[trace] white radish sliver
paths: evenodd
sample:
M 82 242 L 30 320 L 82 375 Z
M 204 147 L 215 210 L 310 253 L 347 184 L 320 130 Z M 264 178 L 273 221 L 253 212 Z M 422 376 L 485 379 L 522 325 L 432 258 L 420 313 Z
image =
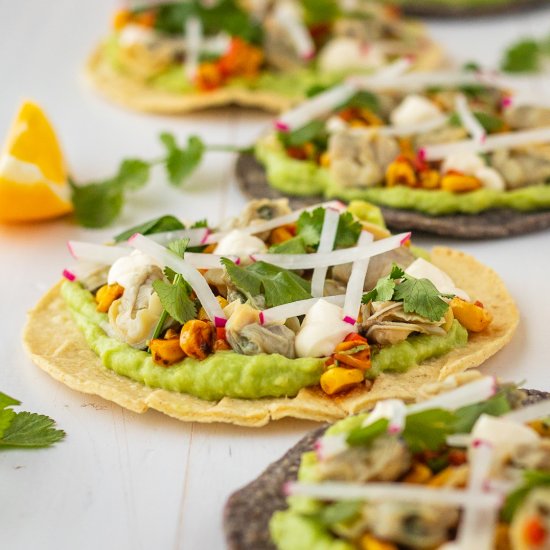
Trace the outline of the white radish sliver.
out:
M 172 231 L 162 232 L 149 235 L 149 238 L 160 244 L 165 245 L 175 240 L 184 239 L 189 239 L 188 247 L 200 246 L 206 244 L 208 236 L 210 235 L 210 230 L 207 228 L 193 228 L 191 229 L 174 230 Z
M 436 129 L 446 124 L 448 120 L 448 115 L 442 115 L 430 120 L 414 124 L 399 126 L 383 126 L 359 127 L 351 128 L 350 132 L 355 135 L 368 134 L 377 134 L 389 137 L 399 137 L 425 133 Z
M 385 239 L 379 240 L 368 246 L 347 248 L 327 253 L 305 254 L 261 254 L 255 255 L 253 259 L 257 261 L 264 261 L 288 269 L 298 270 L 305 269 L 313 269 L 320 266 L 334 266 L 372 257 L 389 251 L 399 247 L 404 244 L 410 239 L 411 233 L 402 233 Z
M 426 146 L 419 151 L 419 155 L 426 160 L 441 160 L 452 154 L 469 152 L 474 153 L 483 153 L 503 149 L 519 147 L 540 143 L 545 143 L 550 141 L 550 126 L 536 129 L 517 132 L 512 132 L 489 136 L 481 143 L 474 140 L 463 140 L 451 143 Z
M 275 19 L 286 29 L 293 45 L 296 51 L 301 58 L 307 60 L 311 59 L 315 54 L 315 46 L 311 36 L 301 17 L 297 10 L 293 5 L 286 2 L 282 2 L 276 8 L 274 14 Z
M 324 219 L 320 237 L 320 240 L 317 252 L 322 253 L 329 252 L 333 250 L 340 217 L 340 213 L 330 208 L 325 210 Z M 321 266 L 314 269 L 311 281 L 311 293 L 314 298 L 318 298 L 324 296 L 324 287 L 328 266 Z
M 463 94 L 459 94 L 455 100 L 455 108 L 462 124 L 472 138 L 476 141 L 482 143 L 486 138 L 486 132 L 483 126 L 479 122 L 470 109 L 467 100 Z
M 185 33 L 186 43 L 185 70 L 186 78 L 190 81 L 194 81 L 197 73 L 199 62 L 200 50 L 203 37 L 203 32 L 202 23 L 198 17 L 192 16 L 187 18 L 184 29 Z
M 463 433 L 465 434 L 454 434 L 447 436 L 446 440 L 446 444 L 452 447 L 461 447 L 465 448 L 469 446 L 471 442 L 471 438 L 470 434 Z
M 129 245 L 156 259 L 160 263 L 170 268 L 183 276 L 187 283 L 192 287 L 205 310 L 210 320 L 214 322 L 217 326 L 224 326 L 226 317 L 219 303 L 202 274 L 186 260 L 181 258 L 161 245 L 142 235 L 136 234 L 129 239 Z
M 493 396 L 496 392 L 496 382 L 495 378 L 491 376 L 487 376 L 444 393 L 426 401 L 425 401 L 408 406 L 408 414 L 414 413 L 436 408 L 441 408 L 449 410 L 453 410 L 483 401 Z
M 315 210 L 317 208 L 330 208 L 342 211 L 346 209 L 345 205 L 339 201 L 330 201 L 317 204 L 308 207 L 293 211 L 288 214 L 271 219 L 264 222 L 254 223 L 246 227 L 240 228 L 238 230 L 248 234 L 255 234 L 265 232 L 284 225 L 290 224 L 296 221 L 303 212 L 307 212 Z M 210 244 L 218 242 L 230 231 L 211 233 L 203 244 Z
M 76 241 L 68 241 L 67 245 L 71 254 L 75 259 L 105 265 L 110 265 L 122 257 L 129 255 L 131 251 L 128 248 L 119 246 L 112 246 Z
M 499 495 L 489 493 L 477 492 L 473 494 L 467 491 L 447 488 L 434 488 L 420 485 L 388 483 L 374 483 L 362 484 L 339 482 L 324 482 L 319 484 L 289 483 L 285 486 L 285 492 L 289 495 L 301 495 L 324 500 L 364 500 L 425 503 L 437 505 L 464 506 L 469 506 L 476 509 L 491 508 L 497 506 L 502 502 Z
M 304 126 L 313 120 L 327 114 L 335 108 L 349 100 L 359 89 L 351 83 L 344 83 L 329 89 L 315 96 L 308 101 L 282 115 L 279 119 L 275 121 L 275 127 L 281 131 L 290 131 Z
M 278 306 L 262 311 L 260 315 L 261 317 L 262 323 L 266 324 L 284 320 L 293 317 L 304 315 L 321 299 L 340 306 L 344 304 L 345 295 L 336 295 L 320 298 L 313 298 L 294 302 Z
M 365 258 L 354 262 L 352 268 L 350 277 L 347 284 L 345 301 L 343 310 L 344 320 L 355 323 L 358 317 L 362 297 L 364 289 L 364 284 L 370 258 Z M 373 241 L 373 235 L 366 231 L 362 231 L 359 237 L 358 244 L 359 247 L 370 245 Z

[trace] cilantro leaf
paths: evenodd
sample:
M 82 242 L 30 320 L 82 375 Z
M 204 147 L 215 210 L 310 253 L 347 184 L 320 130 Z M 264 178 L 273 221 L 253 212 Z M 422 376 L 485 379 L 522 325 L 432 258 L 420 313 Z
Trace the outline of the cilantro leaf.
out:
M 514 73 L 527 72 L 537 72 L 540 68 L 540 50 L 538 42 L 532 39 L 524 39 L 510 46 L 505 52 L 503 60 L 501 62 L 501 70 Z
M 182 324 L 196 317 L 197 312 L 195 303 L 189 296 L 190 290 L 189 285 L 180 277 L 175 277 L 173 284 L 158 280 L 153 282 L 153 287 L 157 294 L 164 309 L 173 319 Z
M 303 237 L 297 236 L 281 243 L 273 245 L 269 248 L 269 253 L 282 254 L 303 254 L 307 252 L 306 246 Z
M 396 264 L 393 264 L 392 269 L 389 275 L 378 280 L 374 289 L 363 295 L 362 302 L 366 304 L 372 301 L 386 301 L 391 300 L 394 295 L 396 284 L 396 280 L 401 279 L 405 274 L 404 270 Z
M 463 407 L 455 411 L 456 419 L 452 430 L 456 433 L 469 433 L 472 429 L 478 418 L 483 414 L 487 414 L 493 416 L 500 416 L 510 411 L 511 407 L 506 391 L 501 391 L 486 401 Z
M 456 417 L 455 413 L 442 409 L 431 409 L 407 415 L 404 429 L 402 435 L 412 453 L 417 453 L 428 450 L 435 451 L 439 449 L 445 445 L 447 436 L 453 433 L 453 427 Z
M 404 277 L 405 276 L 405 272 L 401 267 L 394 263 L 391 270 L 390 275 L 389 275 L 391 279 L 399 279 Z
M 395 301 L 403 301 L 404 311 L 408 313 L 414 312 L 432 321 L 437 321 L 443 317 L 450 306 L 441 298 L 439 292 L 432 282 L 427 279 L 416 279 L 406 275 L 400 284 L 396 285 L 394 296 Z
M 322 508 L 314 517 L 322 524 L 329 527 L 335 524 L 352 520 L 358 515 L 362 507 L 362 503 L 359 501 L 338 501 Z
M 70 180 L 72 195 L 71 199 L 75 210 L 75 216 L 78 222 L 85 227 L 94 228 L 103 227 L 112 223 L 121 212 L 124 201 L 124 188 L 115 180 L 107 180 L 103 182 L 95 183 L 79 186 Z
M 0 440 L 6 430 L 12 422 L 16 414 L 13 410 L 7 408 L 0 411 Z
M 482 111 L 473 111 L 473 115 L 482 126 L 486 132 L 490 133 L 494 133 L 499 131 L 503 129 L 504 125 L 504 120 L 497 116 L 486 113 Z M 456 126 L 461 126 L 460 118 L 457 113 L 453 113 L 448 120 L 449 124 Z
M 362 90 L 355 94 L 345 102 L 338 107 L 337 110 L 340 110 L 348 108 L 364 108 L 369 110 L 375 113 L 379 113 L 380 109 L 380 103 L 378 97 L 373 93 L 366 90 Z
M 280 140 L 285 147 L 297 147 L 305 144 L 309 142 L 315 142 L 320 141 L 324 143 L 328 138 L 328 136 L 324 122 L 320 120 L 313 120 L 300 128 L 287 132 L 279 132 L 278 135 Z
M 135 226 L 113 237 L 116 243 L 128 240 L 133 234 L 138 233 L 144 235 L 148 235 L 163 232 L 179 230 L 185 228 L 184 224 L 175 217 L 170 215 L 165 215 Z
M 189 238 L 180 239 L 173 241 L 168 244 L 168 249 L 178 256 L 178 257 L 183 258 L 186 250 L 189 243 Z
M 126 159 L 121 164 L 118 172 L 115 178 L 119 185 L 128 190 L 137 190 L 143 187 L 149 179 L 150 175 L 150 163 L 139 159 Z
M 511 522 L 515 513 L 519 507 L 532 490 L 538 487 L 546 486 L 550 486 L 550 472 L 537 470 L 528 470 L 523 472 L 524 483 L 520 487 L 508 494 L 501 512 L 502 519 L 507 522 Z
M 0 392 L 0 410 L 6 409 L 7 407 L 16 406 L 21 404 L 21 402 L 11 397 L 4 393 Z
M 311 298 L 309 283 L 294 273 L 265 262 L 257 262 L 246 267 L 240 267 L 227 258 L 222 258 L 222 262 L 231 281 L 248 299 L 252 300 L 262 293 L 265 297 L 267 307 L 272 307 L 299 300 Z
M 324 219 L 326 209 L 319 207 L 310 212 L 306 211 L 301 214 L 297 222 L 297 236 L 301 237 L 306 245 L 314 249 L 319 245 Z M 355 220 L 352 214 L 348 212 L 345 212 L 340 215 L 334 245 L 335 248 L 343 248 L 350 247 L 355 245 L 361 232 L 361 224 Z
M 352 430 L 347 436 L 346 441 L 350 446 L 365 446 L 369 445 L 379 436 L 387 433 L 389 425 L 389 420 L 386 418 L 381 418 L 366 426 L 361 426 Z
M 201 161 L 205 150 L 205 146 L 201 139 L 196 136 L 189 136 L 186 149 L 178 146 L 174 136 L 169 133 L 165 132 L 160 135 L 160 139 L 165 147 L 167 155 L 165 160 L 165 164 L 169 179 L 173 185 L 178 186 L 194 171 Z
M 54 428 L 56 422 L 46 416 L 28 412 L 15 413 L 15 416 L 9 427 L 5 430 L 0 441 L 0 447 L 30 447 L 37 448 L 49 446 L 59 441 L 65 437 L 65 432 Z

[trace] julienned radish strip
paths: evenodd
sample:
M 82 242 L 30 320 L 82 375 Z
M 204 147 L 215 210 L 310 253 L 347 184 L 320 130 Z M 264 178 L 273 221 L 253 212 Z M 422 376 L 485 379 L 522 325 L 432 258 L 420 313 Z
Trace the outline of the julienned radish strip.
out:
M 183 239 L 189 239 L 188 247 L 193 247 L 200 246 L 205 244 L 211 232 L 208 228 L 193 228 L 189 229 L 186 229 L 162 232 L 149 235 L 149 238 L 160 244 L 166 245 L 174 240 Z
M 524 146 L 532 144 L 543 143 L 550 141 L 550 126 L 536 129 L 517 132 L 504 133 L 495 135 L 488 136 L 482 144 L 473 140 L 464 140 L 446 144 L 433 145 L 424 147 L 419 150 L 419 156 L 424 159 L 430 161 L 441 160 L 452 154 L 468 152 L 477 153 L 483 153 L 497 150 Z
M 63 277 L 70 281 L 81 280 L 86 278 L 99 270 L 104 268 L 105 264 L 95 262 L 79 261 L 79 262 L 69 267 L 64 269 L 62 273 Z
M 288 214 L 264 221 L 255 220 L 251 225 L 239 229 L 239 231 L 249 234 L 255 234 L 265 232 L 284 225 L 290 224 L 298 220 L 302 213 L 312 211 L 318 208 L 331 208 L 341 212 L 345 211 L 346 207 L 342 202 L 335 200 L 320 203 L 304 208 L 292 211 Z M 210 244 L 218 242 L 229 232 L 225 232 L 210 233 L 203 244 Z
M 524 106 L 534 107 L 539 108 L 550 109 L 550 98 L 544 97 L 530 93 L 523 92 L 516 95 L 505 96 L 502 103 L 505 109 L 516 108 Z
M 344 304 L 345 295 L 335 295 L 333 296 L 327 296 L 320 298 L 313 298 L 289 303 L 264 310 L 260 313 L 260 320 L 262 324 L 267 324 L 288 319 L 289 318 L 304 315 L 321 299 L 340 306 Z
M 455 100 L 455 108 L 461 123 L 472 138 L 477 142 L 481 143 L 485 140 L 487 135 L 485 129 L 479 122 L 470 109 L 467 100 L 463 94 L 458 94 Z
M 184 68 L 186 78 L 193 83 L 196 77 L 198 69 L 201 45 L 203 38 L 203 29 L 201 20 L 197 16 L 192 16 L 186 19 L 186 22 L 184 26 L 186 43 L 186 55 Z
M 354 262 L 352 268 L 350 277 L 347 284 L 345 301 L 343 311 L 345 321 L 355 324 L 358 317 L 362 297 L 364 289 L 364 283 L 370 259 L 366 258 Z M 373 241 L 373 235 L 366 231 L 362 231 L 359 237 L 358 244 L 359 247 L 368 247 Z
M 479 509 L 469 503 L 464 508 L 453 548 L 457 550 L 469 550 L 473 548 L 481 550 L 489 550 L 493 549 L 494 533 L 497 516 L 497 507 L 490 507 Z M 493 446 L 489 442 L 481 440 L 475 440 L 469 450 L 470 458 L 470 471 L 468 485 L 466 492 L 475 497 L 484 491 L 489 476 L 494 453 Z
M 189 263 L 161 245 L 144 236 L 139 234 L 135 234 L 129 239 L 128 243 L 134 248 L 152 257 L 162 264 L 181 274 L 189 285 L 193 288 L 201 304 L 204 308 L 210 320 L 217 326 L 224 326 L 226 321 L 226 317 L 219 303 L 202 274 Z
M 540 402 L 508 413 L 501 417 L 504 419 L 522 423 L 528 422 L 539 419 L 550 417 L 550 400 L 544 400 Z
M 344 83 L 330 88 L 323 92 L 304 102 L 297 107 L 285 113 L 275 121 L 275 128 L 280 131 L 287 132 L 304 126 L 313 120 L 329 113 L 350 99 L 362 88 L 368 87 L 370 83 L 379 79 L 384 82 L 407 70 L 411 64 L 411 60 L 403 58 L 398 60 L 370 76 L 360 77 L 351 77 Z
M 358 91 L 358 87 L 351 83 L 344 83 L 327 90 L 315 96 L 310 100 L 303 103 L 299 106 L 284 114 L 280 118 L 275 121 L 275 128 L 280 131 L 287 132 L 303 127 L 308 123 L 317 118 L 327 114 L 338 106 L 346 102 Z
M 69 241 L 66 243 L 71 254 L 75 259 L 89 262 L 98 263 L 104 265 L 110 265 L 120 258 L 130 254 L 130 250 L 127 247 L 102 245 L 78 241 Z
M 487 376 L 480 379 L 446 392 L 431 399 L 408 406 L 408 414 L 412 414 L 423 411 L 436 408 L 441 408 L 449 410 L 455 410 L 462 407 L 483 401 L 495 395 L 497 390 L 497 386 L 495 378 L 491 376 Z
M 258 254 L 251 258 L 256 261 L 263 261 L 288 269 L 313 269 L 320 266 L 334 266 L 372 257 L 389 251 L 399 247 L 409 241 L 411 234 L 410 232 L 396 235 L 385 239 L 379 240 L 368 246 L 356 247 L 341 249 L 327 253 L 305 254 Z
M 325 212 L 317 253 L 322 253 L 329 252 L 333 250 L 340 217 L 340 213 L 332 209 L 328 208 Z M 324 294 L 324 287 L 328 266 L 321 266 L 314 269 L 311 281 L 311 293 L 314 298 L 322 297 Z
M 315 46 L 309 31 L 300 16 L 300 14 L 293 5 L 286 3 L 281 3 L 275 7 L 274 16 L 281 26 L 284 26 L 293 45 L 296 51 L 301 58 L 305 60 L 309 60 L 313 58 L 315 54 Z
M 360 127 L 352 127 L 348 130 L 354 135 L 369 134 L 377 134 L 390 137 L 398 137 L 409 136 L 415 134 L 422 134 L 436 129 L 446 124 L 449 118 L 447 115 L 441 115 L 430 120 L 414 124 L 399 126 L 382 126 Z
M 341 500 L 365 500 L 421 503 L 462 507 L 466 506 L 478 509 L 498 507 L 502 501 L 500 495 L 492 493 L 485 493 L 480 491 L 473 493 L 463 490 L 444 488 L 434 488 L 420 485 L 389 483 L 374 483 L 363 484 L 340 482 L 325 482 L 317 484 L 307 483 L 289 483 L 285 484 L 285 494 L 290 495 L 300 495 L 322 500 L 336 501 Z

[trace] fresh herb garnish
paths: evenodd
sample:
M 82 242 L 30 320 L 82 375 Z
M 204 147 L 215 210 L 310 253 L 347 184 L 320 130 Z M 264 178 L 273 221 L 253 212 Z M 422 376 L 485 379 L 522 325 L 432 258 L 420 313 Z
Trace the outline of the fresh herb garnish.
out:
M 453 423 L 456 418 L 456 414 L 447 410 L 441 409 L 431 409 L 415 413 L 407 416 L 405 426 L 402 435 L 412 453 L 417 453 L 425 451 L 436 451 L 445 445 L 447 436 L 453 433 Z
M 483 414 L 487 414 L 493 416 L 500 416 L 507 413 L 512 409 L 508 397 L 508 392 L 505 390 L 501 390 L 497 394 L 485 401 L 461 408 L 456 411 L 456 420 L 453 427 L 454 433 L 469 433 L 478 419 Z
M 179 273 L 175 273 L 170 270 L 166 274 L 167 278 L 173 282 L 167 282 L 160 280 L 153 281 L 153 287 L 159 298 L 164 310 L 156 326 L 152 339 L 158 338 L 161 333 L 168 315 L 181 324 L 183 324 L 189 320 L 196 318 L 196 305 L 190 296 L 192 289 Z M 169 244 L 168 247 L 178 257 L 183 258 L 189 241 L 188 239 L 180 239 Z
M 387 433 L 389 425 L 389 420 L 386 418 L 381 418 L 366 426 L 361 426 L 352 430 L 347 436 L 346 441 L 350 446 L 365 446 L 369 445 L 379 436 Z
M 0 392 L 0 450 L 8 448 L 35 448 L 48 447 L 61 440 L 66 436 L 65 432 L 55 428 L 55 421 L 44 415 L 27 412 L 16 412 L 12 410 L 12 407 L 20 405 L 20 401 Z
M 180 230 L 185 228 L 184 224 L 174 216 L 170 215 L 165 215 L 135 226 L 119 234 L 114 237 L 115 242 L 122 242 L 128 240 L 133 235 L 137 233 L 144 235 L 149 235 L 157 233 Z
M 273 245 L 269 248 L 269 253 L 284 254 L 303 254 L 307 252 L 306 246 L 303 237 L 297 236 L 281 243 Z
M 541 70 L 543 66 L 544 58 L 550 55 L 550 36 L 539 41 L 532 39 L 524 39 L 511 45 L 505 52 L 501 64 L 501 70 L 512 73 L 533 72 L 537 72 Z
M 523 484 L 507 496 L 503 507 L 501 511 L 501 516 L 503 520 L 509 523 L 511 522 L 515 513 L 531 491 L 539 487 L 546 487 L 550 486 L 550 472 L 535 470 L 528 470 L 523 472 Z
M 320 120 L 314 120 L 299 128 L 288 132 L 279 132 L 278 135 L 280 142 L 286 147 L 298 147 L 308 143 L 314 143 L 324 147 L 326 145 L 328 138 L 328 133 L 324 122 Z
M 497 116 L 486 113 L 482 111 L 475 111 L 471 113 L 474 114 L 473 115 L 481 125 L 487 133 L 494 133 L 500 131 L 504 128 L 504 120 Z M 453 113 L 449 118 L 448 122 L 454 126 L 461 126 L 460 118 L 457 113 Z
M 165 156 L 154 160 L 128 159 L 122 161 L 115 176 L 102 181 L 81 185 L 69 180 L 71 188 L 76 220 L 85 227 L 98 228 L 111 224 L 119 215 L 124 205 L 126 193 L 137 190 L 146 185 L 150 178 L 151 168 L 156 165 L 164 166 L 169 182 L 176 186 L 182 185 L 185 181 L 199 165 L 206 151 L 218 151 L 237 152 L 246 151 L 250 149 L 228 146 L 206 145 L 198 136 L 189 136 L 187 144 L 182 147 L 178 145 L 174 136 L 168 133 L 162 133 L 160 139 L 165 149 Z
M 291 271 L 260 261 L 245 267 L 240 267 L 227 258 L 222 258 L 222 262 L 231 281 L 239 291 L 252 301 L 259 295 L 264 294 L 267 307 L 272 307 L 300 300 L 311 298 L 309 283 Z
M 403 308 L 406 313 L 416 313 L 432 321 L 438 321 L 445 315 L 449 306 L 442 298 L 447 296 L 440 293 L 429 279 L 417 279 L 407 274 L 398 266 L 394 264 L 389 275 L 378 280 L 375 288 L 363 295 L 362 302 L 366 304 L 372 301 L 386 301 L 390 300 L 403 302 Z
M 316 251 L 320 241 L 320 237 L 324 221 L 325 209 L 320 207 L 310 212 L 306 211 L 301 214 L 297 222 L 297 236 L 301 237 L 306 245 Z M 344 212 L 340 216 L 334 244 L 334 248 L 344 248 L 356 245 L 358 239 L 361 232 L 361 224 L 355 220 L 352 214 L 348 212 Z
M 379 113 L 380 109 L 380 103 L 378 97 L 374 93 L 364 90 L 362 90 L 353 95 L 352 97 L 338 107 L 337 110 L 348 108 L 364 108 L 369 110 L 375 113 Z
M 352 520 L 358 516 L 362 507 L 363 503 L 359 501 L 339 501 L 323 507 L 319 512 L 313 515 L 314 518 L 324 525 L 329 527 L 335 524 L 342 523 Z

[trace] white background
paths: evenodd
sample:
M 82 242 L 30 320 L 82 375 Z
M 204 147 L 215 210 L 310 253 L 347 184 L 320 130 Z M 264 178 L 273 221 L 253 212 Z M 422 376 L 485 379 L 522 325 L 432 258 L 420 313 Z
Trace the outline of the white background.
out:
M 131 197 L 117 227 L 101 232 L 84 231 L 66 220 L 42 224 L 0 228 L 0 390 L 23 401 L 25 409 L 51 415 L 68 434 L 65 441 L 48 450 L 0 452 L 0 547 L 13 550 L 117 549 L 223 549 L 222 510 L 227 495 L 256 476 L 314 425 L 285 419 L 261 429 L 245 429 L 222 425 L 184 424 L 154 412 L 138 416 L 100 399 L 77 393 L 52 380 L 25 357 L 19 338 L 27 311 L 57 279 L 69 259 L 64 243 L 68 238 L 101 241 L 120 228 L 166 212 L 188 219 L 207 216 L 213 224 L 224 216 L 237 213 L 245 201 L 234 181 L 231 156 L 212 153 L 184 190 L 170 189 L 159 172 L 150 186 Z M 115 3 L 111 0 L 11 0 L 0 0 L 0 134 L 4 135 L 22 97 L 40 101 L 58 130 L 73 176 L 82 182 L 111 175 L 124 156 L 156 157 L 160 152 L 157 136 L 161 130 L 172 130 L 181 138 L 196 132 L 209 142 L 247 145 L 269 121 L 269 115 L 236 109 L 206 112 L 175 119 L 134 114 L 109 105 L 88 90 L 79 74 L 86 55 L 107 27 Z M 522 323 L 511 345 L 487 363 L 483 370 L 517 381 L 525 380 L 527 386 L 550 390 L 549 364 L 550 348 L 550 231 L 517 238 L 490 242 L 452 242 L 498 271 L 519 303 Z M 532 33 L 539 37 L 550 32 L 550 8 L 534 12 L 493 19 L 430 23 L 433 36 L 442 42 L 458 62 L 474 59 L 495 66 L 505 43 Z M 436 239 L 417 239 L 424 247 L 443 242 Z

